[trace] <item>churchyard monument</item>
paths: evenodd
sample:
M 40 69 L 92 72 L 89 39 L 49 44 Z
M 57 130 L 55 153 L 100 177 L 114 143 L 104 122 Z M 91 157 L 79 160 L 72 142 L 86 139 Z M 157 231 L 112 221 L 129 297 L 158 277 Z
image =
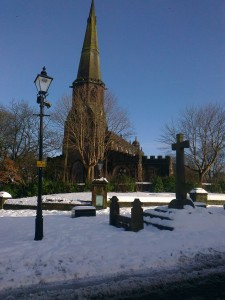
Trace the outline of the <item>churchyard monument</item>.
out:
M 184 150 L 185 148 L 189 148 L 189 141 L 187 140 L 183 141 L 183 134 L 180 133 L 176 135 L 176 139 L 177 139 L 175 144 L 172 144 L 172 150 L 176 151 L 176 199 L 174 199 L 169 203 L 168 207 L 171 208 L 180 209 L 184 208 L 185 205 L 189 205 L 193 207 L 195 207 L 193 202 L 189 199 L 187 199 L 187 194 L 185 180 L 185 175 L 184 154 Z

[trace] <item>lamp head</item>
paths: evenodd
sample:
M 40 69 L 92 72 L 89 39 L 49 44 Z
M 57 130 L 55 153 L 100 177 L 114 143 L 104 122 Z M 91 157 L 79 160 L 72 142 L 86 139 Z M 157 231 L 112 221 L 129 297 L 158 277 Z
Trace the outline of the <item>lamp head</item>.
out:
M 47 75 L 46 69 L 44 66 L 40 74 L 37 75 L 34 81 L 35 84 L 38 92 L 38 94 L 46 95 L 50 85 L 53 79 L 53 78 Z

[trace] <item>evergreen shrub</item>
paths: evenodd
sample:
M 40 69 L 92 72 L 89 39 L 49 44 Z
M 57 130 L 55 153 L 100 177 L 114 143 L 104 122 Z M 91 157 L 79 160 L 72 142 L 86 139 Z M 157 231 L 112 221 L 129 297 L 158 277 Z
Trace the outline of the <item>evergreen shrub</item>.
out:
M 11 194 L 13 198 L 19 198 L 37 196 L 38 192 L 38 183 L 36 182 L 34 183 L 30 183 L 25 185 L 23 184 L 9 184 L 1 185 L 1 187 L 0 187 L 2 191 L 5 191 Z M 60 181 L 60 182 L 49 180 L 43 180 L 42 193 L 44 195 L 62 193 L 66 193 L 77 192 L 78 188 L 77 184 L 64 182 Z
M 135 181 L 130 177 L 126 175 L 119 175 L 115 180 L 111 181 L 108 185 L 108 192 L 111 189 L 112 192 L 134 192 L 135 190 Z
M 223 193 L 223 184 L 221 183 L 213 183 L 210 185 L 206 185 L 208 186 L 203 188 L 206 190 L 208 191 L 206 192 L 215 193 Z
M 164 187 L 163 182 L 161 177 L 157 176 L 156 176 L 153 181 L 152 187 L 153 191 L 153 192 L 157 193 L 164 192 Z
M 175 177 L 173 176 L 166 176 L 168 177 L 163 177 L 162 179 L 164 190 L 164 192 L 169 192 L 174 193 L 175 191 Z

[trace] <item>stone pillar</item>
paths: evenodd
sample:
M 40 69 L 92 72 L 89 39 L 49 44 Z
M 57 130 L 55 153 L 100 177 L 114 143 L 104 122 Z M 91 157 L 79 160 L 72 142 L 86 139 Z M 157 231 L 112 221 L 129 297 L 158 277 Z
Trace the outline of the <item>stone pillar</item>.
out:
M 133 203 L 132 203 L 131 216 L 131 230 L 135 232 L 136 232 L 143 229 L 144 228 L 143 221 L 143 210 L 141 206 L 142 204 L 139 199 L 135 199 Z
M 208 192 L 206 191 L 202 188 L 195 188 L 191 190 L 189 194 L 190 194 L 190 198 L 191 198 L 193 202 L 200 202 L 207 203 L 208 196 Z
M 108 181 L 104 178 L 100 178 L 102 179 L 94 179 L 92 183 L 92 206 L 94 206 L 98 209 L 103 209 L 107 208 L 107 187 Z
M 120 211 L 119 207 L 118 198 L 115 196 L 114 195 L 111 199 L 110 204 L 110 213 L 109 224 L 115 226 L 117 226 L 117 221 L 119 214 L 119 209 Z

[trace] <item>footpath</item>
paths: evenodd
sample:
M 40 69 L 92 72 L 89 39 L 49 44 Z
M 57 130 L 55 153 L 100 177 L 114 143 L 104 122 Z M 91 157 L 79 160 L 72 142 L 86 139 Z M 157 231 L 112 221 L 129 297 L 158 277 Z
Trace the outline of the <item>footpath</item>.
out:
M 165 299 L 170 300 L 209 300 L 213 299 L 220 300 L 225 299 L 225 254 L 222 253 L 217 255 L 203 255 L 199 254 L 199 260 L 195 265 L 192 263 L 190 264 L 184 259 L 182 267 L 175 269 L 159 272 L 148 270 L 143 270 L 143 272 L 136 274 L 118 274 L 112 277 L 104 278 L 94 278 L 47 284 L 32 286 L 25 288 L 11 289 L 0 292 L 0 299 L 5 300 L 41 300 L 56 299 L 60 300 L 67 299 L 91 300 L 110 299 L 119 300 L 128 299 L 132 300 L 137 299 L 145 300 L 149 299 L 154 300 Z

